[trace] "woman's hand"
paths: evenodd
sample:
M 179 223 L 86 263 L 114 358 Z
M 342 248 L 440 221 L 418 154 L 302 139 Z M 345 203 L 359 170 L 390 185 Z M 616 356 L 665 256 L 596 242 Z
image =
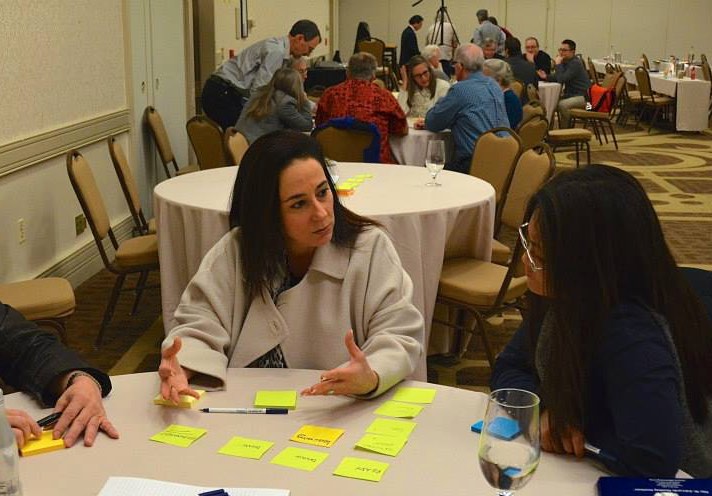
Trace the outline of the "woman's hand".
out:
M 379 379 L 377 373 L 371 369 L 365 355 L 355 343 L 353 331 L 349 330 L 345 337 L 345 345 L 351 358 L 346 366 L 329 370 L 322 373 L 320 382 L 300 392 L 304 396 L 323 395 L 360 395 L 370 393 L 378 387 Z
M 584 445 L 585 441 L 584 435 L 580 430 L 571 427 L 567 427 L 560 441 L 554 439 L 549 424 L 548 411 L 544 411 L 541 417 L 541 447 L 544 451 L 557 453 L 561 454 L 565 453 L 574 455 L 579 458 L 583 457 L 585 453 Z
M 188 385 L 189 378 L 188 373 L 184 368 L 180 366 L 177 355 L 183 345 L 180 337 L 176 337 L 171 346 L 162 350 L 161 355 L 161 361 L 159 367 L 159 375 L 161 379 L 160 394 L 165 399 L 169 399 L 176 404 L 180 403 L 180 394 L 189 395 L 199 399 L 199 394 Z
M 100 390 L 94 380 L 86 376 L 78 376 L 59 398 L 55 406 L 55 411 L 62 413 L 53 430 L 53 439 L 59 439 L 63 434 L 66 447 L 71 447 L 83 432 L 85 446 L 92 446 L 100 429 L 113 439 L 119 438 L 119 433 L 107 417 L 104 408 Z
M 38 424 L 23 410 L 6 409 L 6 415 L 13 432 L 16 438 L 18 448 L 22 448 L 27 440 L 29 440 L 33 437 L 40 437 L 42 430 Z
M 421 117 L 419 118 L 417 118 L 413 123 L 413 125 L 414 129 L 418 129 L 420 130 L 425 129 L 425 119 Z

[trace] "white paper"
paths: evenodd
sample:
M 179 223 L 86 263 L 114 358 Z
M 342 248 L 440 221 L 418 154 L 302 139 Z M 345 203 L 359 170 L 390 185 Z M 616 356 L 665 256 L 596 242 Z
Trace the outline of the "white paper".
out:
M 149 479 L 128 477 L 109 477 L 98 496 L 124 496 L 128 494 L 135 496 L 196 496 L 202 492 L 218 489 L 220 487 L 209 487 L 195 486 Z M 249 488 L 222 488 L 231 496 L 289 496 L 291 491 L 283 489 Z

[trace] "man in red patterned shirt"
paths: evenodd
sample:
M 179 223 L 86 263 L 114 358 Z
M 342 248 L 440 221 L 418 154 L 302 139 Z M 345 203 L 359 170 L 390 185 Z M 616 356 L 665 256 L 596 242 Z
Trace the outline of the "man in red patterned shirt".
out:
M 319 100 L 316 116 L 316 125 L 318 126 L 333 118 L 348 117 L 375 124 L 380 134 L 380 163 L 396 163 L 391 153 L 389 141 L 389 134 L 404 135 L 408 133 L 408 124 L 404 113 L 397 101 L 390 92 L 374 84 L 377 63 L 375 57 L 367 53 L 360 52 L 355 54 L 350 58 L 348 66 L 348 78 L 345 82 L 329 88 L 325 91 Z

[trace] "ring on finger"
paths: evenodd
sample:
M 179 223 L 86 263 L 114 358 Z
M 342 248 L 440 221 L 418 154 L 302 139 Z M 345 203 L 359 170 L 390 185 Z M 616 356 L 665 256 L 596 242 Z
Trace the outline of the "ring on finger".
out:
M 334 394 L 334 390 L 332 389 L 331 389 L 327 391 L 327 395 L 332 395 Z

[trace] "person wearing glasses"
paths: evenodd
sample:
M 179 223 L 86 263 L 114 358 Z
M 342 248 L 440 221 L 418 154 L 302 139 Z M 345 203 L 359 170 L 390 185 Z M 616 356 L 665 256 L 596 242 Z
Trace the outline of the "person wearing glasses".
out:
M 538 76 L 542 79 L 545 79 L 550 74 L 552 61 L 548 53 L 540 49 L 538 39 L 534 37 L 529 37 L 525 39 L 525 55 L 526 60 L 534 65 L 537 72 L 540 70 L 544 72 L 545 77 Z
M 490 388 L 519 388 L 534 392 L 542 398 L 541 445 L 543 450 L 583 457 L 586 443 L 599 447 L 606 456 L 600 458 L 610 470 L 621 475 L 644 477 L 671 477 L 680 469 L 695 477 L 712 478 L 712 311 L 709 307 L 712 273 L 678 268 L 664 238 L 659 220 L 643 188 L 632 175 L 612 166 L 594 165 L 558 174 L 531 198 L 519 233 L 524 250 L 522 258 L 530 292 L 526 320 L 496 361 Z
M 570 111 L 575 108 L 584 109 L 586 104 L 585 96 L 590 84 L 589 77 L 582 62 L 576 55 L 576 43 L 568 38 L 561 42 L 558 55 L 555 59 L 556 68 L 554 73 L 548 75 L 542 70 L 538 71 L 539 78 L 549 81 L 557 82 L 563 85 L 561 97 L 557 109 L 560 114 L 560 128 L 569 128 L 571 120 Z
M 405 113 L 407 117 L 414 117 L 419 118 L 424 117 L 429 109 L 441 98 L 448 92 L 450 85 L 445 81 L 436 77 L 432 68 L 425 58 L 418 54 L 410 59 L 406 65 L 406 70 L 407 76 L 406 83 L 406 87 L 399 92 L 398 97 L 398 102 Z
M 312 20 L 298 20 L 292 27 L 287 36 L 264 39 L 246 48 L 234 57 L 227 60 L 206 81 L 202 90 L 201 103 L 204 113 L 223 128 L 235 125 L 247 100 L 253 91 L 268 84 L 276 70 L 290 63 L 290 56 L 299 57 L 311 54 L 321 41 L 320 31 Z

